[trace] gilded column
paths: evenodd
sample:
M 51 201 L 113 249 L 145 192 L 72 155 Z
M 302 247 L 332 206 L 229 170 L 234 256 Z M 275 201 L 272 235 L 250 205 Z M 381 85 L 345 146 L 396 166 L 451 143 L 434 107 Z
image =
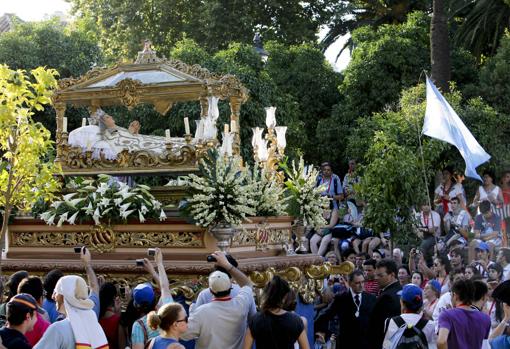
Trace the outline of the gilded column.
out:
M 62 135 L 63 127 L 63 118 L 65 114 L 66 107 L 66 103 L 55 103 L 54 108 L 56 112 L 56 120 L 57 128 L 56 132 L 57 152 L 56 161 L 61 161 L 62 153 L 62 147 L 63 139 Z
M 240 142 L 240 111 L 242 103 L 242 98 L 233 96 L 230 99 L 230 106 L 231 110 L 230 121 L 235 121 L 236 128 L 235 131 L 231 131 L 234 133 L 233 152 L 233 155 L 241 155 Z

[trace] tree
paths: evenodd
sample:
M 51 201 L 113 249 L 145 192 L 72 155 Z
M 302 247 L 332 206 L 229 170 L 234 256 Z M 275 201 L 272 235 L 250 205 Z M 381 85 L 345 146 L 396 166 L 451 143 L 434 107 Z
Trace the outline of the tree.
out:
M 328 31 L 322 40 L 321 45 L 324 51 L 326 50 L 341 37 L 347 34 L 351 33 L 355 30 L 364 26 L 370 26 L 375 29 L 384 24 L 398 24 L 407 21 L 407 15 L 415 11 L 426 11 L 430 8 L 429 0 L 407 0 L 391 1 L 385 0 L 381 1 L 377 0 L 355 0 L 353 1 L 339 1 L 332 5 L 329 15 Z M 355 43 L 351 36 L 341 49 L 337 56 L 337 60 L 345 48 L 349 47 L 353 50 Z
M 459 2 L 467 4 L 454 13 L 455 17 L 460 18 L 460 26 L 455 34 L 455 42 L 467 48 L 481 61 L 482 55 L 494 55 L 505 32 L 508 28 L 510 24 L 510 2 L 507 0 L 482 0 L 478 1 L 458 0 Z
M 36 110 L 40 111 L 50 103 L 51 90 L 56 87 L 56 71 L 52 69 L 38 68 L 32 70 L 30 76 L 21 70 L 11 70 L 5 65 L 0 65 L 0 93 L 2 97 L 0 107 L 0 148 L 2 159 L 0 170 L 0 205 L 3 209 L 0 248 L 4 246 L 8 221 L 13 209 L 28 210 L 40 197 L 49 200 L 53 197 L 53 192 L 60 186 L 53 176 L 58 170 L 53 161 L 49 161 L 47 157 L 52 149 L 52 142 L 50 138 L 50 132 L 42 126 L 42 124 L 33 120 L 33 115 Z
M 153 0 L 149 1 L 127 0 L 71 0 L 76 14 L 94 23 L 99 33 L 98 37 L 107 55 L 115 60 L 120 57 L 133 58 L 140 49 L 143 39 L 150 39 L 159 52 L 169 53 L 175 43 L 185 38 L 191 38 L 210 52 L 228 48 L 229 44 L 233 42 L 251 43 L 255 31 L 260 31 L 266 40 L 277 40 L 282 43 L 291 44 L 314 41 L 319 27 L 323 22 L 328 6 L 333 0 L 310 0 L 306 1 L 284 0 L 264 0 L 260 1 L 242 0 L 209 0 L 203 1 L 171 0 Z
M 449 88 L 448 84 L 451 76 L 450 53 L 449 43 L 448 22 L 444 0 L 433 0 L 433 10 L 431 19 L 430 34 L 430 48 L 431 70 L 431 78 L 439 89 L 444 92 L 448 92 Z

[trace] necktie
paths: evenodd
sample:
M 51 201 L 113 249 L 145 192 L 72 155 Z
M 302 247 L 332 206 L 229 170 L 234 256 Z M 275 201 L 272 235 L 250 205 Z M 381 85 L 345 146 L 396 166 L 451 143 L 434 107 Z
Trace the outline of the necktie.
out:
M 354 301 L 355 300 L 356 307 L 359 308 L 360 304 L 359 294 L 356 294 L 355 297 Z

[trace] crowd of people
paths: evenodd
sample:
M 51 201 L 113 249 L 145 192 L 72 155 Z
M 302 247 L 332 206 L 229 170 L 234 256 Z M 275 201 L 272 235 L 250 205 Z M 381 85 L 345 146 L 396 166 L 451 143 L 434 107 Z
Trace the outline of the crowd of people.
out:
M 488 171 L 473 201 L 469 205 L 462 184 L 463 177 L 447 167 L 443 172 L 443 180 L 435 192 L 434 209 L 425 201 L 416 214 L 415 234 L 419 237 L 419 246 L 399 246 L 389 250 L 390 232 L 375 233 L 363 224 L 363 204 L 356 200 L 355 186 L 361 179 L 355 175 L 355 161 L 349 161 L 349 171 L 342 181 L 332 173 L 330 164 L 324 163 L 317 183 L 331 199 L 331 207 L 326 213 L 329 223 L 309 236 L 310 252 L 321 255 L 332 265 L 347 263 L 353 270 L 347 275 L 330 275 L 325 278 L 323 290 L 314 301 L 315 317 L 304 318 L 295 312 L 300 297 L 283 278 L 275 275 L 264 288 L 257 309 L 252 282 L 238 267 L 237 261 L 232 256 L 219 252 L 213 253 L 214 271 L 208 276 L 208 285 L 190 306 L 180 294 L 172 296 L 160 249 L 154 249 L 154 261 L 143 259 L 143 267 L 153 281 L 136 285 L 133 289 L 96 276 L 92 266 L 90 251 L 84 246 L 79 251 L 87 280 L 77 275 L 65 275 L 59 270 L 52 270 L 42 278 L 21 270 L 11 275 L 5 284 L 7 299 L 0 306 L 0 349 L 83 349 L 87 348 L 134 349 L 196 349 L 306 348 L 343 348 L 393 349 L 398 348 L 510 348 L 510 256 L 505 230 L 508 220 L 505 212 L 510 200 L 510 173 L 504 173 L 502 187 L 495 186 L 495 176 Z M 121 297 L 126 303 L 121 311 Z
M 317 348 L 322 342 L 326 346 L 343 348 L 510 348 L 510 339 L 506 332 L 510 312 L 510 250 L 507 246 L 507 230 L 509 226 L 510 190 L 510 172 L 503 172 L 499 187 L 492 171 L 483 172 L 483 182 L 477 190 L 472 201 L 468 201 L 463 185 L 464 176 L 449 167 L 443 169 L 440 183 L 435 190 L 433 200 L 419 203 L 413 231 L 419 241 L 418 245 L 396 246 L 390 250 L 390 232 L 375 232 L 363 224 L 364 203 L 356 199 L 356 185 L 361 179 L 355 175 L 355 161 L 350 160 L 349 171 L 342 182 L 333 172 L 329 163 L 323 163 L 317 185 L 324 188 L 323 195 L 330 197 L 330 209 L 324 212 L 328 225 L 309 232 L 310 252 L 324 256 L 325 260 L 333 264 L 351 262 L 355 271 L 348 276 L 332 275 L 326 279 L 323 293 L 316 301 L 315 330 L 317 334 Z

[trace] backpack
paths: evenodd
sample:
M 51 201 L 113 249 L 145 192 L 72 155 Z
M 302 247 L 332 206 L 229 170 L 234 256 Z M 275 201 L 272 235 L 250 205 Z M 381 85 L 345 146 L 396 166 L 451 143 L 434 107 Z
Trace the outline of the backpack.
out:
M 142 319 L 138 319 L 136 322 L 141 326 L 143 332 L 144 338 L 144 349 L 146 349 L 150 348 L 152 340 L 149 340 L 148 336 L 148 332 Z
M 401 316 L 397 316 L 392 319 L 396 324 L 399 328 L 393 335 L 391 338 L 391 345 L 390 349 L 428 349 L 428 342 L 425 335 L 423 331 L 424 327 L 428 324 L 428 320 L 421 318 L 415 326 L 408 325 L 405 321 Z

